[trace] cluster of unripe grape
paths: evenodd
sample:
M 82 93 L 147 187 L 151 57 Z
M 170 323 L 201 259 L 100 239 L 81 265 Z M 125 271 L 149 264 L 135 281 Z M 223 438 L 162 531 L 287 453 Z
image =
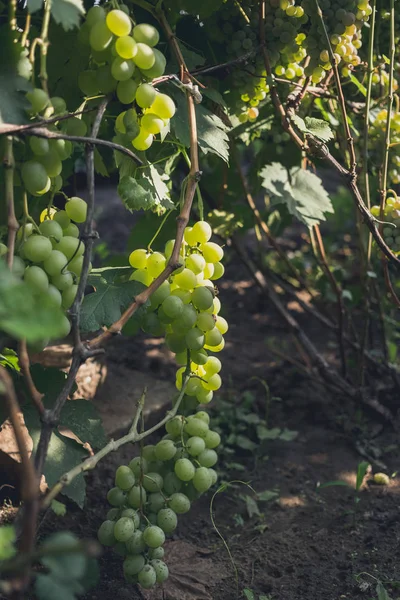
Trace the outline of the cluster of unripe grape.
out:
M 179 261 L 182 266 L 173 273 L 168 280 L 163 283 L 152 296 L 150 307 L 142 323 L 143 330 L 154 336 L 164 336 L 168 348 L 176 354 L 176 361 L 181 367 L 177 372 L 176 387 L 181 390 L 183 374 L 189 358 L 191 375 L 186 388 L 186 394 L 195 397 L 199 403 L 207 403 L 211 401 L 213 394 L 221 385 L 221 363 L 217 357 L 209 356 L 207 351 L 216 353 L 222 350 L 225 344 L 223 336 L 228 330 L 227 321 L 219 315 L 221 304 L 215 293 L 214 281 L 220 278 L 225 271 L 221 261 L 224 252 L 219 245 L 210 241 L 212 231 L 210 225 L 204 221 L 199 221 L 192 227 L 186 227 L 184 234 L 184 240 L 181 247 Z M 135 269 L 130 278 L 148 286 L 164 269 L 173 252 L 174 240 L 170 240 L 166 245 L 164 253 L 158 252 L 149 253 L 144 249 L 133 250 L 129 258 L 130 265 Z
M 124 558 L 123 571 L 127 581 L 140 584 L 143 588 L 148 589 L 159 583 L 163 583 L 169 575 L 168 568 L 164 561 L 164 544 L 166 536 L 176 529 L 178 521 L 177 515 L 190 511 L 191 502 L 217 482 L 217 473 L 212 467 L 216 464 L 218 456 L 215 450 L 220 442 L 219 434 L 209 429 L 209 417 L 206 412 L 200 411 L 187 417 L 177 415 L 167 423 L 165 428 L 167 433 L 156 445 L 143 446 L 140 456 L 134 458 L 129 464 L 118 467 L 115 476 L 115 487 L 109 490 L 107 498 L 112 507 L 107 514 L 107 518 L 101 525 L 98 531 L 98 539 L 104 546 L 111 546 Z
M 386 131 L 387 117 L 388 114 L 387 109 L 382 109 L 376 116 L 370 127 L 369 136 L 369 146 L 371 154 L 375 155 L 377 164 L 381 161 L 382 151 Z M 389 154 L 390 166 L 388 173 L 388 177 L 391 184 L 396 185 L 400 184 L 400 157 L 398 151 L 398 146 L 394 145 L 390 150 Z M 393 112 L 390 121 L 391 144 L 400 144 L 400 112 Z
M 15 275 L 22 278 L 34 292 L 42 297 L 46 295 L 51 299 L 54 305 L 67 310 L 71 307 L 76 296 L 79 278 L 82 270 L 85 245 L 79 238 L 80 232 L 76 223 L 82 223 L 86 220 L 87 206 L 85 201 L 78 197 L 72 197 L 66 202 L 65 210 L 45 209 L 41 216 L 41 223 L 37 226 L 30 222 L 24 224 L 18 231 L 16 239 L 16 252 L 14 256 L 12 269 Z M 70 328 L 70 322 L 66 315 L 63 315 L 60 338 L 68 335 Z M 2 244 L 0 250 L 0 255 L 5 255 L 7 248 Z
M 395 254 L 400 254 L 400 199 L 396 196 L 394 197 L 387 197 L 384 210 L 383 218 L 388 224 L 383 227 L 382 233 L 386 243 Z M 380 220 L 380 208 L 378 204 L 371 207 L 371 214 Z
M 155 135 L 168 128 L 169 120 L 175 115 L 175 104 L 168 95 L 159 92 L 148 82 L 164 74 L 167 59 L 155 46 L 159 43 L 159 32 L 151 24 L 141 23 L 133 26 L 128 7 L 106 11 L 103 7 L 96 5 L 88 11 L 85 23 L 81 29 L 80 38 L 91 46 L 90 68 L 80 73 L 78 79 L 79 87 L 86 96 L 94 96 L 100 93 L 115 92 L 120 103 L 132 106 L 125 111 L 121 112 L 116 121 L 116 131 L 128 135 L 134 148 L 141 151 L 147 150 L 153 142 Z

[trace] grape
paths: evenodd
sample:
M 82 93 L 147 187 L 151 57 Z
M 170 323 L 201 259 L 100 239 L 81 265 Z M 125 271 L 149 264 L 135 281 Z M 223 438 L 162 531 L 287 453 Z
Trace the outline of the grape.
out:
M 159 133 L 164 129 L 165 125 L 164 121 L 156 115 L 152 113 L 148 113 L 142 116 L 141 125 L 144 130 L 150 133 L 155 135 Z
M 103 51 L 109 46 L 112 41 L 113 37 L 111 32 L 104 21 L 97 21 L 93 26 L 90 31 L 89 40 L 90 45 L 93 50 L 98 51 Z
M 135 55 L 137 51 L 137 45 L 135 40 L 130 36 L 121 36 L 116 41 L 115 48 L 117 53 L 121 58 L 126 59 L 132 59 Z
M 52 250 L 52 245 L 50 241 L 47 237 L 40 235 L 33 235 L 28 238 L 23 247 L 24 256 L 29 260 L 35 263 L 38 263 L 44 261 L 51 254 Z
M 216 327 L 215 327 L 211 330 L 206 332 L 205 337 L 205 341 L 206 345 L 213 347 L 217 346 L 221 343 L 222 339 L 222 335 L 218 328 Z
M 162 561 L 158 559 L 153 559 L 150 563 L 151 565 L 154 569 L 156 573 L 156 579 L 157 583 L 162 583 L 168 578 L 169 574 L 168 566 Z
M 30 136 L 29 143 L 33 153 L 39 156 L 47 154 L 49 151 L 49 143 L 47 139 L 34 136 Z
M 47 295 L 51 298 L 55 305 L 60 307 L 62 303 L 62 297 L 60 292 L 53 284 L 49 284 L 47 291 Z
M 136 530 L 133 534 L 131 538 L 126 542 L 126 547 L 129 554 L 133 554 L 135 555 L 140 554 L 145 551 L 146 547 L 145 542 L 143 538 L 143 532 Z
M 21 174 L 23 183 L 28 192 L 35 196 L 40 196 L 46 193 L 50 188 L 51 182 L 43 165 L 36 161 L 27 161 L 22 165 Z
M 47 258 L 45 259 L 43 264 L 44 268 L 49 275 L 54 276 L 59 275 L 67 265 L 67 257 L 61 252 L 57 250 L 53 250 Z
M 147 262 L 147 269 L 150 275 L 155 278 L 164 270 L 166 261 L 165 257 L 159 252 L 154 252 L 148 257 Z
M 215 326 L 215 321 L 213 315 L 208 313 L 200 313 L 198 316 L 196 324 L 199 329 L 204 332 L 207 332 L 212 330 Z
M 196 469 L 193 479 L 193 484 L 196 490 L 202 493 L 207 491 L 211 487 L 212 483 L 212 477 L 207 468 L 203 466 Z
M 71 222 L 70 219 L 65 211 L 61 210 L 62 211 L 57 211 L 52 218 L 56 222 L 60 225 L 63 230 L 69 226 Z
M 12 270 L 13 274 L 21 278 L 24 274 L 25 268 L 25 264 L 23 260 L 18 256 L 14 256 L 13 261 Z
M 82 199 L 78 197 L 71 197 L 67 202 L 65 206 L 65 210 L 67 214 L 71 220 L 77 223 L 81 223 L 85 222 L 87 214 L 87 203 Z
M 132 508 L 138 509 L 146 503 L 147 498 L 147 494 L 145 489 L 141 486 L 135 486 L 129 491 L 128 498 L 128 503 Z
M 134 486 L 135 482 L 135 476 L 131 470 L 129 466 L 120 465 L 117 470 L 115 477 L 115 485 L 119 488 L 124 491 L 128 491 Z
M 145 564 L 145 560 L 142 554 L 136 554 L 127 556 L 124 561 L 123 566 L 124 575 L 132 576 L 136 575 L 144 568 Z
M 26 269 L 24 275 L 24 281 L 33 289 L 38 291 L 45 292 L 48 290 L 49 283 L 48 278 L 45 272 L 40 267 L 36 266 L 31 266 Z
M 203 350 L 198 350 L 200 351 L 192 351 L 191 354 L 191 359 L 194 363 L 198 365 L 203 365 L 207 363 L 208 357 L 207 353 Z
M 195 350 L 199 350 L 203 347 L 204 343 L 205 337 L 202 331 L 194 326 L 186 335 L 185 340 L 188 348 Z
M 144 446 L 142 450 L 142 455 L 146 460 L 150 462 L 155 460 L 155 446 L 151 444 L 147 444 L 149 445 Z
M 133 30 L 133 36 L 137 42 L 140 42 L 152 47 L 157 45 L 159 41 L 159 34 L 156 28 L 149 24 L 144 23 L 136 25 Z
M 148 470 L 148 461 L 143 457 L 138 456 L 138 457 L 133 458 L 129 464 L 129 467 L 134 474 L 137 478 L 141 477 L 141 473 L 146 473 Z
M 168 472 L 164 479 L 164 489 L 166 493 L 170 495 L 176 492 L 179 492 L 182 486 L 182 482 L 181 481 L 176 475 L 174 472 Z
M 163 494 L 160 492 L 150 493 L 148 500 L 149 509 L 153 512 L 157 513 L 160 510 L 165 507 L 165 500 Z
M 45 169 L 48 176 L 51 177 L 55 177 L 61 173 L 62 169 L 62 163 L 57 153 L 51 152 L 43 156 L 38 157 L 38 159 Z
M 137 84 L 133 79 L 129 79 L 124 81 L 119 81 L 117 87 L 117 96 L 122 104 L 130 104 L 134 101 L 136 93 L 137 88 Z
M 147 546 L 151 548 L 156 548 L 163 545 L 165 541 L 165 535 L 163 530 L 159 526 L 153 525 L 147 527 L 143 532 L 143 539 Z
M 173 493 L 170 498 L 168 502 L 169 507 L 177 514 L 183 514 L 189 511 L 191 504 L 189 498 L 185 494 L 179 493 Z
M 209 241 L 212 234 L 212 230 L 209 224 L 205 221 L 199 221 L 194 224 L 192 230 L 192 234 L 197 243 L 203 244 Z
M 173 437 L 180 437 L 181 433 L 183 429 L 183 422 L 182 417 L 178 416 L 175 416 L 175 417 L 166 423 L 165 427 L 167 432 Z
M 204 389 L 200 389 L 196 394 L 196 397 L 199 403 L 206 404 L 207 404 L 211 401 L 213 397 L 213 393 L 212 391 L 208 391 Z
M 190 417 L 187 421 L 184 427 L 184 431 L 189 435 L 204 438 L 209 430 L 208 424 L 201 420 L 194 417 Z
M 131 60 L 127 60 L 119 57 L 116 57 L 113 61 L 111 65 L 111 73 L 114 78 L 118 81 L 124 81 L 129 80 L 132 76 L 135 70 L 135 66 Z
M 138 281 L 142 283 L 147 286 L 149 286 L 153 280 L 153 279 L 147 271 L 148 270 L 135 270 L 137 271 L 133 272 L 129 279 L 131 280 Z
M 75 275 L 80 276 L 83 266 L 83 262 L 84 258 L 83 256 L 79 256 L 70 261 L 68 266 L 69 270 L 75 274 Z M 89 265 L 89 271 L 90 273 L 92 267 L 90 262 Z
M 205 449 L 197 458 L 202 467 L 213 467 L 216 463 L 218 459 L 217 453 L 212 449 Z
M 82 256 L 84 252 L 85 247 L 83 243 L 75 237 L 69 236 L 64 236 L 56 246 L 56 249 L 63 253 L 67 258 L 67 259 L 78 258 Z
M 153 141 L 153 136 L 143 129 L 142 128 L 139 134 L 139 135 L 132 140 L 132 144 L 134 148 L 140 151 L 144 151 L 146 150 L 152 145 Z
M 131 518 L 127 517 L 121 517 L 116 523 L 114 527 L 114 535 L 117 541 L 123 542 L 127 542 L 132 536 L 135 530 L 134 522 Z
M 69 288 L 73 285 L 73 280 L 72 276 L 70 272 L 64 272 L 60 274 L 53 277 L 52 278 L 52 282 L 53 284 L 58 290 L 63 291 L 67 290 Z
M 207 310 L 213 306 L 213 296 L 212 292 L 208 289 L 204 287 L 199 287 L 194 289 L 193 294 L 192 292 L 191 300 L 194 306 L 199 310 Z
M 208 413 L 207 412 L 203 410 L 198 410 L 192 417 L 200 420 L 204 422 L 208 425 L 209 425 L 210 421 L 210 417 Z
M 137 43 L 137 51 L 135 57 L 132 59 L 137 66 L 141 69 L 149 69 L 154 66 L 155 60 L 155 56 L 154 52 L 152 48 L 146 44 L 142 43 Z
M 157 578 L 156 571 L 150 564 L 146 564 L 143 568 L 138 575 L 138 581 L 141 586 L 145 589 L 150 589 L 155 585 Z
M 215 391 L 219 389 L 220 388 L 222 383 L 221 378 L 217 372 L 210 377 L 208 377 L 206 381 L 202 381 L 202 386 L 207 390 Z
M 176 453 L 176 448 L 174 443 L 170 440 L 162 440 L 155 446 L 155 455 L 158 460 L 165 461 L 172 459 Z
M 154 101 L 152 105 L 152 112 L 154 113 L 163 119 L 170 119 L 174 116 L 176 109 L 175 105 L 173 101 L 170 97 L 165 94 L 160 93 L 156 95 L 156 96 Z
M 217 316 L 216 319 L 216 327 L 220 332 L 223 335 L 227 332 L 229 327 L 227 322 L 223 317 L 219 316 Z
M 185 263 L 187 268 L 194 272 L 196 275 L 201 273 L 204 269 L 206 265 L 206 263 L 202 255 L 198 254 L 192 254 L 187 258 Z
M 209 467 L 209 472 L 212 478 L 212 486 L 213 484 L 214 486 L 218 479 L 218 475 L 216 471 L 214 469 L 210 468 Z
M 159 511 L 157 517 L 157 525 L 166 533 L 172 533 L 176 529 L 178 522 L 177 516 L 175 512 L 170 508 L 164 508 Z
M 195 457 L 196 456 L 200 454 L 206 448 L 206 444 L 204 439 L 200 437 L 196 436 L 191 436 L 186 443 L 186 447 L 187 451 L 190 455 Z
M 172 323 L 172 327 L 175 333 L 184 333 L 190 329 L 195 325 L 197 318 L 197 313 L 195 309 L 190 305 L 184 305 L 181 313 L 178 319 Z
M 221 247 L 217 244 L 213 242 L 208 242 L 201 244 L 200 248 L 207 263 L 214 263 L 218 262 L 222 259 L 223 255 L 223 251 Z
M 43 90 L 39 88 L 35 88 L 26 94 L 27 98 L 31 104 L 31 109 L 33 113 L 39 113 L 43 111 L 47 106 L 49 102 L 49 98 L 47 93 Z
M 87 126 L 85 122 L 81 118 L 75 117 L 71 117 L 64 121 L 65 125 L 63 125 L 65 132 L 70 135 L 79 136 L 85 136 L 87 132 Z
M 113 521 L 118 518 L 120 513 L 120 509 L 118 508 L 111 508 L 107 513 L 107 520 L 109 520 Z
M 189 459 L 183 458 L 177 460 L 174 467 L 175 473 L 180 480 L 185 481 L 190 481 L 193 477 L 195 472 L 195 468 Z
M 126 500 L 126 496 L 122 490 L 117 487 L 113 487 L 115 488 L 110 489 L 107 495 L 107 499 L 109 503 L 113 506 L 118 507 L 122 506 L 124 504 Z
M 100 91 L 105 94 L 109 94 L 115 90 L 117 86 L 117 81 L 113 77 L 111 71 L 111 66 L 107 64 L 102 66 L 98 69 L 96 73 L 97 81 Z
M 184 306 L 182 301 L 179 297 L 171 295 L 169 296 L 163 301 L 161 306 L 166 315 L 172 319 L 177 319 L 183 311 L 183 306 Z
M 190 269 L 184 268 L 181 272 L 177 273 L 174 278 L 174 282 L 180 287 L 185 290 L 192 290 L 196 286 L 197 282 L 196 276 Z
M 106 19 L 106 23 L 109 30 L 115 35 L 120 37 L 129 35 L 131 31 L 132 27 L 130 19 L 123 11 L 119 10 L 111 10 L 107 15 Z
M 115 523 L 111 520 L 105 520 L 101 525 L 98 531 L 97 536 L 100 543 L 104 546 L 113 546 L 116 541 L 114 534 L 114 529 Z
M 78 78 L 78 86 L 85 96 L 93 96 L 97 95 L 99 91 L 96 73 L 94 70 L 87 70 L 79 73 Z
M 146 83 L 142 83 L 138 88 L 136 94 L 136 103 L 142 108 L 146 108 L 150 107 L 153 103 L 156 96 L 156 92 L 153 86 Z
M 158 473 L 154 472 L 150 472 L 143 476 L 143 486 L 147 491 L 152 492 L 156 492 L 162 489 L 163 485 L 163 480 L 162 476 Z
M 54 238 L 58 243 L 63 236 L 63 231 L 60 225 L 56 221 L 52 220 L 44 220 L 39 226 L 40 233 L 44 236 L 50 238 Z
M 24 241 L 29 237 L 31 236 L 34 230 L 33 229 L 33 224 L 31 223 L 25 223 L 27 224 L 21 226 L 17 233 L 17 241 L 19 242 Z
M 148 69 L 141 69 L 143 75 L 149 79 L 154 79 L 159 77 L 163 75 L 165 71 L 166 65 L 166 59 L 164 55 L 160 51 L 153 47 L 153 52 L 155 59 L 155 61 L 152 67 Z
M 152 294 L 151 299 L 151 304 L 152 308 L 155 308 L 159 306 L 170 294 L 171 288 L 170 290 L 170 285 L 168 281 L 164 281 L 158 289 Z
M 214 272 L 210 277 L 210 279 L 214 281 L 219 279 L 223 276 L 225 271 L 224 267 L 221 262 L 217 262 L 215 263 L 214 264 Z
M 221 438 L 219 434 L 217 432 L 209 430 L 206 435 L 204 439 L 205 443 L 205 446 L 209 449 L 213 449 L 217 447 L 220 443 L 221 442 Z

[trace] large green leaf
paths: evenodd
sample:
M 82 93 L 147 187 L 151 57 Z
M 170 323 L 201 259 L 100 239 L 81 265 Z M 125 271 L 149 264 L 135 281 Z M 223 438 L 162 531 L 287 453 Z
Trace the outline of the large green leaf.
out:
M 66 30 L 68 30 L 79 26 L 80 19 L 85 13 L 82 0 L 53 0 L 51 6 L 51 14 L 55 21 L 59 24 Z M 43 0 L 28 0 L 27 6 L 30 13 L 36 12 L 42 8 L 43 4 Z
M 325 213 L 334 213 L 331 201 L 328 194 L 322 184 L 321 179 L 314 174 L 298 167 L 291 168 L 289 172 L 284 166 L 279 163 L 273 163 L 264 167 L 260 174 L 262 181 L 262 185 L 270 196 L 272 201 L 278 203 L 284 203 L 287 207 L 290 213 L 295 216 L 303 223 L 309 227 L 316 225 L 325 219 Z
M 157 213 L 166 209 L 174 208 L 174 204 L 171 202 L 169 190 L 165 183 L 166 176 L 161 176 L 157 169 L 152 165 L 144 169 L 136 170 L 136 177 L 127 176 L 123 176 L 120 181 L 118 187 L 118 192 L 124 204 L 130 211 L 141 210 L 152 210 Z
M 123 277 L 130 273 L 130 269 L 126 267 L 117 268 L 107 267 L 106 268 L 93 270 L 89 277 L 88 283 L 94 287 L 95 291 L 91 294 L 85 296 L 81 310 L 81 329 L 85 331 L 96 331 L 105 326 L 109 326 L 120 318 L 123 311 L 131 304 L 134 299 L 146 286 L 136 281 L 124 281 Z M 141 307 L 135 314 L 133 318 L 139 318 L 145 307 Z
M 19 44 L 15 44 L 12 34 L 7 25 L 0 27 L 1 50 L 0 63 L 0 123 L 24 124 L 27 120 L 26 110 L 30 105 L 24 94 L 32 88 L 31 83 L 19 75 L 17 67 L 18 62 L 22 48 Z
M 63 311 L 45 294 L 35 294 L 29 286 L 11 273 L 3 260 L 0 260 L 0 329 L 18 339 L 24 338 L 29 342 L 34 342 L 48 338 L 55 339 L 61 335 L 64 327 L 62 322 L 63 318 Z
M 15 545 L 16 541 L 16 535 L 15 530 L 13 525 L 4 525 L 0 527 L 0 560 L 7 560 L 13 557 L 16 553 L 16 549 Z
M 60 416 L 60 425 L 67 427 L 84 443 L 88 442 L 95 450 L 102 448 L 107 442 L 101 419 L 96 409 L 92 403 L 86 400 L 78 400 L 66 401 Z

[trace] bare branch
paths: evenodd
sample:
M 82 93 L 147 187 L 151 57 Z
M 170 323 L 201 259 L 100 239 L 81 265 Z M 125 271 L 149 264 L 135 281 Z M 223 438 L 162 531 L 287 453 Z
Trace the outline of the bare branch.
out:
M 7 137 L 5 144 L 5 154 L 3 159 L 5 186 L 5 195 L 8 217 L 7 221 L 8 231 L 8 238 L 7 263 L 10 269 L 12 268 L 14 254 L 16 234 L 19 228 L 19 225 L 15 215 L 14 200 L 14 167 L 15 167 L 13 151 L 13 142 L 11 137 Z
M 18 354 L 20 367 L 26 383 L 33 402 L 40 416 L 43 416 L 45 410 L 42 401 L 43 394 L 38 391 L 34 383 L 30 370 L 30 363 L 29 356 L 27 350 L 26 340 L 21 340 L 19 344 L 19 350 Z

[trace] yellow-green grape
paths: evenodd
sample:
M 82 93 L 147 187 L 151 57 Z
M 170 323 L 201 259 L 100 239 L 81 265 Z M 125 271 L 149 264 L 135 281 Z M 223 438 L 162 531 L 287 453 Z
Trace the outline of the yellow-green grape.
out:
M 92 49 L 96 51 L 102 51 L 106 49 L 111 44 L 113 37 L 111 32 L 104 21 L 97 21 L 93 26 L 90 31 L 89 41 Z
M 134 72 L 135 66 L 131 60 L 127 60 L 120 57 L 116 57 L 113 61 L 111 65 L 111 73 L 114 78 L 118 81 L 125 81 L 131 78 Z
M 154 113 L 163 119 L 170 119 L 174 116 L 176 109 L 175 105 L 173 101 L 170 97 L 165 94 L 160 93 L 156 95 L 156 96 L 152 105 L 151 104 L 152 112 Z
M 156 96 L 156 92 L 153 86 L 146 83 L 142 83 L 138 88 L 136 94 L 136 101 L 138 105 L 142 108 L 146 108 L 151 107 L 154 101 Z
M 133 59 L 136 65 L 141 69 L 150 69 L 154 65 L 155 61 L 155 56 L 154 52 L 152 48 L 146 44 L 141 43 L 137 43 L 137 51 Z
M 143 23 L 135 26 L 133 30 L 133 36 L 137 42 L 145 43 L 149 46 L 156 46 L 159 41 L 159 34 L 156 28 L 149 24 Z
M 131 79 L 126 80 L 118 82 L 116 93 L 118 98 L 122 104 L 132 104 L 135 99 L 137 88 L 137 83 Z M 121 113 L 117 118 L 116 126 L 121 127 L 120 121 L 118 123 L 118 118 L 125 113 Z M 122 118 L 122 125 L 125 130 L 120 132 L 126 133 L 126 129 L 123 123 L 123 115 Z
M 165 125 L 164 121 L 156 115 L 151 113 L 147 113 L 142 116 L 141 122 L 141 127 L 146 131 L 151 134 L 155 135 L 159 133 L 164 129 Z
M 116 41 L 115 46 L 116 51 L 119 56 L 124 59 L 132 59 L 136 55 L 137 51 L 137 44 L 135 40 L 130 36 L 126 35 L 126 36 L 119 37 Z
M 147 286 L 148 286 L 152 283 L 153 279 L 151 275 L 149 274 L 147 270 L 137 269 L 139 270 L 134 271 L 129 278 L 129 280 L 138 281 L 142 283 Z
M 128 15 L 127 15 L 121 10 L 116 9 L 110 11 L 107 15 L 106 20 L 106 24 L 109 30 L 115 35 L 120 37 L 124 36 L 128 36 L 131 31 L 132 27 L 131 21 Z
M 146 265 L 147 265 L 148 255 L 146 250 L 142 249 L 136 249 L 130 254 L 129 258 L 129 262 L 132 267 L 136 269 L 145 269 Z
M 132 140 L 132 144 L 134 148 L 140 151 L 144 151 L 148 149 L 152 145 L 153 141 L 153 135 L 148 133 L 144 128 L 142 128 L 137 136 Z
M 166 59 L 164 55 L 160 51 L 153 47 L 153 52 L 155 59 L 153 66 L 149 69 L 141 69 L 142 75 L 151 80 L 160 77 L 164 74 L 166 66 Z
M 151 276 L 155 278 L 164 270 L 166 263 L 166 259 L 160 252 L 155 252 L 149 256 L 147 260 L 147 269 Z

